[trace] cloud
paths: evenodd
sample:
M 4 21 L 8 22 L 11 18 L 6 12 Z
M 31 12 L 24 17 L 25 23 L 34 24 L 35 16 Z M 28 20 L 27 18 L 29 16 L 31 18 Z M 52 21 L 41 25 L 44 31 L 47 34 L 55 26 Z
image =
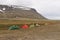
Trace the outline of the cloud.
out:
M 60 0 L 36 0 L 34 1 L 34 0 L 32 0 L 33 1 L 33 4 L 34 6 L 33 7 L 36 8 L 36 10 L 38 10 L 39 13 L 41 13 L 42 15 L 50 19 L 57 19 L 58 18 L 59 19 L 60 18 Z M 58 17 L 59 16 L 59 17 Z
M 0 4 L 12 5 L 16 5 L 25 6 L 31 6 L 32 4 L 31 5 L 31 0 L 0 0 Z
M 60 16 L 56 16 L 58 17 L 49 17 L 49 19 L 56 20 L 60 20 Z M 47 18 L 48 18 L 48 17 L 47 16 Z
M 18 1 L 15 0 L 0 0 L 0 4 L 14 4 Z

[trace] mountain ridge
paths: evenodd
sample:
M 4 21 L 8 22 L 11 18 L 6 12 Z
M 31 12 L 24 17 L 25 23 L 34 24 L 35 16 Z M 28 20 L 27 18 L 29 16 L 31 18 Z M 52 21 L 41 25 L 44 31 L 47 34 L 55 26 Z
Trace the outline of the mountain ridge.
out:
M 35 10 L 34 8 L 24 7 L 20 6 L 22 7 L 16 7 L 18 6 L 14 7 L 12 4 L 12 6 L 4 5 L 0 5 L 0 11 L 1 9 L 0 14 L 0 18 L 25 18 L 38 19 L 47 19 L 44 17 Z

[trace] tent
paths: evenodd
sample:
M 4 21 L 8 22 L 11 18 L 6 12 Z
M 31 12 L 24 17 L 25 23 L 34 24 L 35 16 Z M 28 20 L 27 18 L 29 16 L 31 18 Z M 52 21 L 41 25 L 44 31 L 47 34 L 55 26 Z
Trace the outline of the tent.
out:
M 38 23 L 34 26 L 39 27 L 40 25 Z
M 32 24 L 28 27 L 31 28 L 36 27 L 34 26 L 36 25 Z
M 11 25 L 13 26 L 10 26 L 8 30 L 18 30 L 19 28 L 19 26 L 15 25 Z
M 20 27 L 23 29 L 28 29 L 30 27 L 26 24 L 25 23 L 24 25 Z

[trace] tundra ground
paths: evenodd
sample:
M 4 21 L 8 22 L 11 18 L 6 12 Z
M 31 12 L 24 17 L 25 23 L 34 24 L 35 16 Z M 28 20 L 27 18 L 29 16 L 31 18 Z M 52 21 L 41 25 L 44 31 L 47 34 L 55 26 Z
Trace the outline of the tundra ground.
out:
M 46 25 L 42 25 L 39 27 L 37 27 L 29 29 L 23 30 L 25 29 L 15 30 L 0 30 L 0 40 L 60 40 L 60 23 L 56 23 L 54 24 Z

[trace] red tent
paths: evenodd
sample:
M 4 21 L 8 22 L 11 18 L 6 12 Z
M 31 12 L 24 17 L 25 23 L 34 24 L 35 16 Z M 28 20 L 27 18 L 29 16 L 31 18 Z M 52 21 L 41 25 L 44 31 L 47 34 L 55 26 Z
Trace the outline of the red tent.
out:
M 20 28 L 24 29 L 28 29 L 28 25 L 26 24 L 25 24 Z

